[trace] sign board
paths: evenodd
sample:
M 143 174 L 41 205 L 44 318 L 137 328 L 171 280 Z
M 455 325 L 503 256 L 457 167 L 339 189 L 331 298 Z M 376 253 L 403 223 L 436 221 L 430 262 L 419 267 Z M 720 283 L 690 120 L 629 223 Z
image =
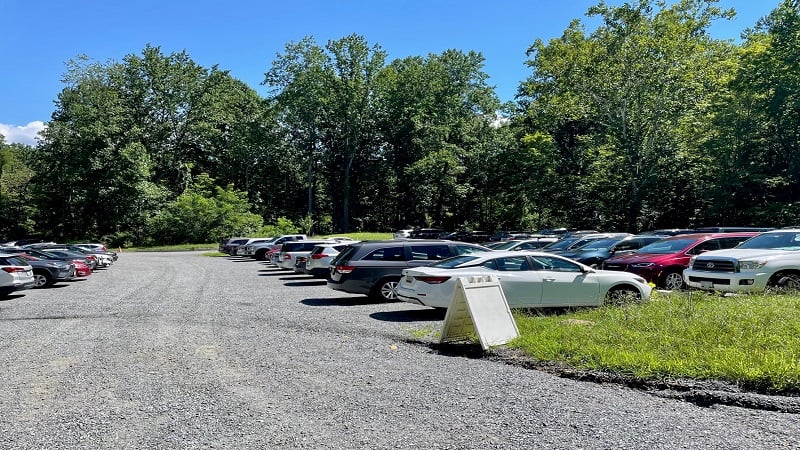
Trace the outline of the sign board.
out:
M 442 343 L 469 339 L 477 335 L 484 350 L 492 346 L 505 344 L 519 335 L 517 327 L 499 282 L 494 276 L 480 276 L 460 277 L 458 281 L 445 318 L 440 341 Z

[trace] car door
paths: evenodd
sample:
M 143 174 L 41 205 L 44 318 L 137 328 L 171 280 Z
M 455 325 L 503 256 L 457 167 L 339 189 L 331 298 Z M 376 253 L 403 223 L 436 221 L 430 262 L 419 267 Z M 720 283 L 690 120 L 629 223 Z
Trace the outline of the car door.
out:
M 541 304 L 543 284 L 540 272 L 532 270 L 530 262 L 525 255 L 496 258 L 486 261 L 483 266 L 488 272 L 499 280 L 508 304 L 512 308 L 539 307 Z
M 541 306 L 545 307 L 552 306 L 571 306 L 596 305 L 599 301 L 599 280 L 592 272 L 584 272 L 578 263 L 554 256 L 531 256 L 531 257 L 533 268 L 538 268 L 542 281 L 542 295 Z

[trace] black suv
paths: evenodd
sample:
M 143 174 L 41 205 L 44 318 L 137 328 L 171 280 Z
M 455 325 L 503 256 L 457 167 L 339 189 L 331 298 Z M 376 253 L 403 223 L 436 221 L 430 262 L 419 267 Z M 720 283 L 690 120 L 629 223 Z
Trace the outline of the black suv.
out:
M 351 244 L 341 251 L 331 263 L 327 284 L 331 289 L 358 294 L 365 294 L 376 300 L 391 301 L 397 300 L 396 289 L 402 274 L 402 270 L 409 267 L 423 266 L 453 256 L 478 252 L 491 251 L 487 248 L 479 245 L 445 240 L 388 240 L 386 241 L 365 241 Z

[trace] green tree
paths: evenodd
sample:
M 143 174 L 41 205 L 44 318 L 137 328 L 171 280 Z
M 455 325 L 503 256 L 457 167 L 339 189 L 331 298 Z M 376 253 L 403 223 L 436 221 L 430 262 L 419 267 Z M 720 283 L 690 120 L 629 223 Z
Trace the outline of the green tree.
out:
M 711 128 L 714 138 L 709 146 L 713 167 L 706 193 L 709 200 L 706 212 L 708 221 L 778 226 L 793 225 L 800 219 L 800 137 L 800 7 L 796 1 L 786 0 L 745 34 L 745 40 L 739 52 L 738 65 L 735 75 L 725 80 L 727 84 L 715 104 L 715 120 Z
M 33 218 L 35 211 L 35 207 L 32 203 L 29 188 L 30 181 L 33 176 L 31 169 L 25 164 L 26 154 L 32 151 L 32 147 L 22 144 L 5 144 L 3 135 L 0 135 L 0 212 L 0 237 L 5 236 L 9 238 L 20 237 L 33 233 L 36 227 Z
M 665 223 L 673 224 L 692 220 L 694 205 L 691 168 L 703 162 L 698 150 L 707 136 L 696 135 L 698 121 L 706 120 L 710 97 L 716 88 L 716 82 L 731 67 L 728 63 L 734 55 L 731 44 L 711 39 L 706 31 L 713 20 L 732 16 L 733 11 L 724 11 L 715 6 L 716 0 L 682 0 L 669 6 L 660 1 L 643 0 L 612 8 L 603 2 L 589 9 L 588 16 L 600 18 L 602 24 L 587 37 L 579 21 L 574 21 L 560 38 L 548 42 L 536 41 L 528 51 L 532 75 L 519 88 L 531 133 L 543 131 L 551 136 L 559 151 L 560 196 L 555 201 L 566 209 L 559 215 L 571 215 L 573 224 L 635 230 Z

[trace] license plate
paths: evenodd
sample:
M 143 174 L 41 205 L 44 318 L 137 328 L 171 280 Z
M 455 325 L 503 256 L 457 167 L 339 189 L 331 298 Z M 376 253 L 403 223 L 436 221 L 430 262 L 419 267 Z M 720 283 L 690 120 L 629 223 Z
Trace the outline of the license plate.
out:
M 713 288 L 713 282 L 703 280 L 705 281 L 701 281 L 701 287 L 706 288 Z

